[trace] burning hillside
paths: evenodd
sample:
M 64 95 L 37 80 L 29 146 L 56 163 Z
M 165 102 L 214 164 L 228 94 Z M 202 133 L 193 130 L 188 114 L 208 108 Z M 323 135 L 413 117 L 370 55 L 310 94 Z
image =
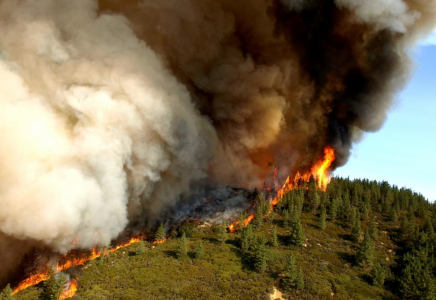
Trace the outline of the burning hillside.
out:
M 221 201 L 214 205 L 227 207 L 231 218 L 233 208 L 242 210 L 251 192 L 265 183 L 279 195 L 313 176 L 318 179 L 319 189 L 325 189 L 332 170 L 346 163 L 353 143 L 359 140 L 363 133 L 376 131 L 382 126 L 395 95 L 407 78 L 410 62 L 407 48 L 434 28 L 436 3 L 418 0 L 378 0 L 358 2 L 351 0 L 243 0 L 239 1 L 169 0 L 130 0 L 124 1 L 102 0 L 57 1 L 2 0 L 0 7 L 0 68 L 2 96 L 0 100 L 0 240 L 1 282 L 8 282 L 25 254 L 35 247 L 45 247 L 63 255 L 74 249 L 96 249 L 116 239 L 126 228 L 132 231 L 155 226 L 157 220 L 189 218 L 190 213 L 214 212 L 205 206 L 195 211 L 199 199 L 211 199 L 224 190 L 236 203 Z

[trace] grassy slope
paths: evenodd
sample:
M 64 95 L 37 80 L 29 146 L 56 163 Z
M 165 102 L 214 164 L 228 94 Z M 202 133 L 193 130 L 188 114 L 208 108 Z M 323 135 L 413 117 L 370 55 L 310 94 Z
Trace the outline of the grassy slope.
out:
M 301 219 L 308 241 L 306 247 L 285 246 L 288 234 L 281 224 L 280 216 L 275 222 L 278 230 L 279 244 L 278 248 L 270 248 L 270 258 L 267 271 L 263 274 L 255 273 L 249 261 L 242 256 L 238 244 L 238 234 L 230 234 L 227 243 L 221 247 L 212 228 L 198 228 L 190 241 L 190 251 L 194 251 L 199 242 L 203 241 L 206 256 L 202 259 L 193 259 L 193 252 L 189 253 L 190 258 L 182 260 L 176 259 L 177 240 L 170 240 L 149 250 L 144 255 L 134 256 L 135 244 L 107 256 L 105 262 L 99 266 L 95 260 L 82 269 L 74 270 L 80 278 L 78 291 L 74 299 L 267 299 L 274 285 L 279 286 L 279 279 L 285 265 L 287 255 L 293 252 L 297 259 L 297 263 L 304 271 L 306 288 L 304 292 L 290 295 L 290 299 L 389 299 L 394 297 L 386 291 L 376 288 L 369 283 L 367 274 L 359 267 L 354 264 L 355 243 L 350 241 L 349 236 L 351 230 L 338 221 L 334 223 L 328 222 L 325 232 L 318 230 L 318 217 L 309 213 L 303 213 Z M 382 216 L 377 214 L 379 223 L 379 238 L 375 241 L 378 259 L 394 261 L 395 247 L 387 234 L 393 225 L 388 221 L 381 220 Z M 15 299 L 37 299 L 41 287 L 32 287 L 15 295 Z M 261 229 L 269 238 L 272 227 L 272 223 L 265 223 Z M 365 230 L 366 223 L 362 221 L 362 229 Z

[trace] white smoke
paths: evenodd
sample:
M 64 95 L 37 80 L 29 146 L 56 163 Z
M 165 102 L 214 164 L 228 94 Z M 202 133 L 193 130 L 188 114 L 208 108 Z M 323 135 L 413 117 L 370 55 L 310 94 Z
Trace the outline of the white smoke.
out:
M 185 87 L 166 71 L 158 56 L 133 34 L 125 18 L 117 15 L 97 14 L 96 3 L 88 0 L 64 1 L 25 1 L 5 0 L 0 9 L 1 46 L 0 80 L 0 193 L 1 197 L 0 230 L 14 238 L 39 240 L 59 251 L 66 251 L 72 247 L 88 247 L 109 242 L 124 229 L 128 221 L 128 200 L 138 211 L 138 201 L 151 201 L 149 214 L 158 214 L 161 208 L 188 190 L 191 183 L 204 177 L 211 150 L 214 146 L 214 134 L 208 122 L 198 114 Z

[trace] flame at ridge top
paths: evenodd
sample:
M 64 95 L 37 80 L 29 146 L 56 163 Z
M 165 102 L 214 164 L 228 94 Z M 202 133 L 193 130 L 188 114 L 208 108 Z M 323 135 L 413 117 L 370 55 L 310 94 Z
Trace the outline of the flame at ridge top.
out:
M 286 193 L 298 187 L 300 181 L 309 182 L 311 175 L 317 180 L 318 188 L 322 191 L 326 191 L 327 186 L 331 179 L 330 168 L 332 164 L 336 158 L 334 149 L 328 145 L 324 149 L 324 158 L 313 166 L 309 172 L 302 174 L 298 171 L 291 181 L 291 176 L 288 176 L 285 182 L 282 187 L 277 191 L 277 195 L 270 201 L 271 207 L 267 215 L 271 213 L 273 209 L 282 199 L 285 194 Z M 227 227 L 231 233 L 236 231 L 236 227 L 239 223 L 239 221 L 236 221 Z M 254 218 L 254 214 L 250 214 L 245 220 L 244 223 L 244 227 L 248 225 L 252 220 Z M 275 174 L 276 177 L 276 170 L 274 170 Z

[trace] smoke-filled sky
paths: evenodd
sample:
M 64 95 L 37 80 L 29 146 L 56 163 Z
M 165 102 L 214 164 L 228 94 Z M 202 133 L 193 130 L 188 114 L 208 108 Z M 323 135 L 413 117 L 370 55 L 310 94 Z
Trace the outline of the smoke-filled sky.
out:
M 105 244 L 114 239 L 129 226 L 154 225 L 161 215 L 182 201 L 189 205 L 191 192 L 206 187 L 233 187 L 249 189 L 259 188 L 274 165 L 280 178 L 308 170 L 323 157 L 324 147 L 331 146 L 337 155 L 332 169 L 346 164 L 352 147 L 364 134 L 378 131 L 383 125 L 398 93 L 408 80 L 412 64 L 410 52 L 414 45 L 436 27 L 436 1 L 420 0 L 147 0 L 0 0 L 0 257 L 4 272 L 10 270 L 20 261 L 17 257 L 34 245 L 43 245 L 59 252 Z
M 347 164 L 335 171 L 335 175 L 353 178 L 367 178 L 377 180 L 386 180 L 400 187 L 404 186 L 423 194 L 430 201 L 436 201 L 436 160 L 435 156 L 436 142 L 436 87 L 435 83 L 436 75 L 436 33 L 434 33 L 414 51 L 413 57 L 416 62 L 411 80 L 403 92 L 398 96 L 399 102 L 391 111 L 385 124 L 379 132 L 367 135 L 363 141 L 355 146 L 354 153 Z

